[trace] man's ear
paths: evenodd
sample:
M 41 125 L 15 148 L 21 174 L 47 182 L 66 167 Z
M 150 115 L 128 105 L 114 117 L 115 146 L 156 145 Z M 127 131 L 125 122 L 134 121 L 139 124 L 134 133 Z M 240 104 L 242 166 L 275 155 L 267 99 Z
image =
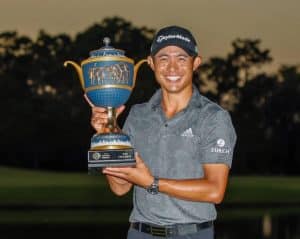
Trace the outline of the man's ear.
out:
M 197 69 L 200 65 L 202 61 L 201 57 L 200 56 L 196 56 L 193 63 L 193 71 L 197 70 Z
M 153 57 L 152 56 L 148 56 L 147 58 L 147 62 L 151 69 L 154 71 L 154 66 Z

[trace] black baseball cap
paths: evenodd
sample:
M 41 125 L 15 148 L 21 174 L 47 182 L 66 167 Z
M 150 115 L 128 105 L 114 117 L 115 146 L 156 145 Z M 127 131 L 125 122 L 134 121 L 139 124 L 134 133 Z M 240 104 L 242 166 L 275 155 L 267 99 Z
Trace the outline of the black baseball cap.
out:
M 171 46 L 172 45 L 177 46 L 181 48 L 187 52 L 190 56 L 196 56 L 198 55 L 198 51 L 197 44 L 195 39 L 190 31 L 182 27 L 176 26 L 169 26 L 163 28 L 157 32 L 153 40 L 150 51 L 150 55 L 154 56 L 159 50 L 167 46 Z

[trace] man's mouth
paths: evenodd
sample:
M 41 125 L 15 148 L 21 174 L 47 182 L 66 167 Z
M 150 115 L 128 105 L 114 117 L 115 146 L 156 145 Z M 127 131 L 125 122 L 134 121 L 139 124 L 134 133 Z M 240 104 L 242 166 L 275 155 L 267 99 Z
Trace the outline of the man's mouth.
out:
M 166 78 L 170 81 L 176 81 L 180 79 L 180 76 L 167 76 Z

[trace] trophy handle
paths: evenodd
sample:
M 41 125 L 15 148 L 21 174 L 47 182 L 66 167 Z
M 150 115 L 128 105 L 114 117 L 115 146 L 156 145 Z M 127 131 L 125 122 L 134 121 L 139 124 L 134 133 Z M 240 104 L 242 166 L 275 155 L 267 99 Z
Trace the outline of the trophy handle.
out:
M 147 62 L 147 59 L 143 59 L 141 60 L 137 63 L 135 64 L 134 69 L 134 76 L 133 81 L 134 79 L 133 87 L 134 89 L 136 80 L 138 70 L 142 64 Z
M 77 72 L 81 85 L 83 90 L 85 91 L 84 82 L 82 70 L 80 66 L 76 63 L 72 61 L 65 61 L 64 63 L 64 67 L 65 67 L 69 64 L 70 64 L 74 67 Z

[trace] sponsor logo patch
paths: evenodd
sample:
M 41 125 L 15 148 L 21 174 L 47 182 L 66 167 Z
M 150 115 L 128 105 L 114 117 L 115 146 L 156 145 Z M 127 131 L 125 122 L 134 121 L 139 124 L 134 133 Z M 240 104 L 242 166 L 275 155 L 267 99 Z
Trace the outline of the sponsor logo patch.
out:
M 221 139 L 218 139 L 216 143 L 216 147 L 212 147 L 211 150 L 212 153 L 230 154 L 228 153 L 230 153 L 230 149 L 227 147 L 225 147 L 225 143 L 226 144 L 224 139 L 220 138 Z

